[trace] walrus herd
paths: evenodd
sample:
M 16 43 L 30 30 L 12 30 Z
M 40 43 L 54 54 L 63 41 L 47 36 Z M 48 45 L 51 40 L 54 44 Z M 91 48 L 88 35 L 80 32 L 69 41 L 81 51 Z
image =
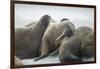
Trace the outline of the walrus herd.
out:
M 95 43 L 94 30 L 88 27 L 84 26 L 82 26 L 76 29 L 75 26 L 69 19 L 65 18 L 63 19 L 59 22 L 51 23 L 51 16 L 47 15 L 45 15 L 41 17 L 39 21 L 31 23 L 27 25 L 22 28 L 16 28 L 15 31 L 15 61 L 20 61 L 17 59 L 26 59 L 35 58 L 34 62 L 35 61 L 39 60 L 48 56 L 52 53 L 54 52 L 59 55 L 59 59 L 61 63 L 67 63 L 84 62 L 83 60 L 85 59 L 94 58 L 95 56 Z M 21 61 L 20 64 L 22 64 Z

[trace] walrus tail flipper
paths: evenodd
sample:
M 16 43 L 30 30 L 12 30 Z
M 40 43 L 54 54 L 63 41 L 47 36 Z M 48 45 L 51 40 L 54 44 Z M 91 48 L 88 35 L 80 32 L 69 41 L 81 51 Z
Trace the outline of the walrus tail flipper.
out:
M 36 61 L 37 61 L 44 58 L 48 56 L 49 55 L 42 55 L 33 60 Z

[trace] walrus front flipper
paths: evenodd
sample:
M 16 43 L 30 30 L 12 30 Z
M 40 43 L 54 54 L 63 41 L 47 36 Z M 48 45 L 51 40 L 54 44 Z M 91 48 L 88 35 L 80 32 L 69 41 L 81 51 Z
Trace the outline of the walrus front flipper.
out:
M 44 58 L 48 56 L 48 54 L 44 55 L 40 55 L 42 56 L 36 58 L 36 59 L 33 60 L 36 61 L 37 61 Z
M 57 49 L 50 54 L 50 56 L 56 56 L 57 55 L 59 51 L 59 46 Z

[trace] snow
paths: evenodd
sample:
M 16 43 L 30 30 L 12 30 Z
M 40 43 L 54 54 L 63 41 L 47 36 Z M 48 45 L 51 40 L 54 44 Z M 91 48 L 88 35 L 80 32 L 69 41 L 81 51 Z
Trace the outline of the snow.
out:
M 41 59 L 37 61 L 34 61 L 34 57 L 33 59 L 26 59 L 22 60 L 22 61 L 24 65 L 28 65 L 35 64 L 33 65 L 38 64 L 49 64 L 56 63 L 60 63 L 58 55 L 56 56 L 49 56 L 45 58 Z

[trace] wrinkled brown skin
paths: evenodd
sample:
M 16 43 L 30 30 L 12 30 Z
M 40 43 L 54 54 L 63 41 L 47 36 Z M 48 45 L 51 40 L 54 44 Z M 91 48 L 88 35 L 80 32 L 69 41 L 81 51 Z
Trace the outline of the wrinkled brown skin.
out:
M 15 29 L 15 51 L 16 49 L 15 53 L 18 58 L 23 59 L 34 58 L 38 56 L 39 56 L 39 49 L 42 39 L 44 33 L 46 29 L 47 28 L 50 21 L 50 16 L 46 15 L 44 15 L 39 21 L 31 26 L 28 27 L 20 28 Z
M 15 66 L 22 66 L 23 64 L 21 60 L 17 57 L 15 55 L 15 64 L 14 62 Z
M 76 30 L 73 36 L 69 38 L 65 37 L 62 42 L 59 48 L 59 58 L 61 63 L 74 63 L 81 62 L 81 43 L 83 38 L 89 34 L 92 30 L 91 28 L 87 27 L 80 27 L 77 29 Z
M 73 24 L 69 21 L 67 22 L 56 23 L 49 26 L 44 34 L 43 39 L 42 37 L 42 42 L 40 48 L 40 54 L 42 54 L 33 61 L 36 61 L 46 57 L 51 53 L 56 50 L 59 46 L 60 42 L 65 36 L 66 35 L 69 37 L 73 35 L 73 31 L 75 31 L 75 29 L 74 24 Z M 65 34 L 63 38 L 57 41 L 56 39 L 62 34 L 64 33 Z M 71 25 L 71 29 L 70 26 L 69 25 Z
M 81 50 L 82 55 L 82 59 L 87 59 L 96 57 L 95 56 L 95 47 L 96 49 L 95 45 L 95 41 L 94 38 L 95 40 L 94 36 L 94 32 L 92 32 L 88 34 L 82 41 L 81 49 L 82 51 Z

